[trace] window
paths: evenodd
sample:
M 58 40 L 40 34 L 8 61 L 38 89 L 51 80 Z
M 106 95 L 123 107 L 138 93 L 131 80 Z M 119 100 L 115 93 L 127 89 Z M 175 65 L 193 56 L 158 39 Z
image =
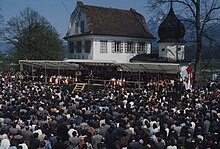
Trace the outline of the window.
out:
M 107 41 L 100 41 L 100 53 L 107 53 Z
M 77 41 L 76 46 L 76 51 L 77 53 L 81 53 L 82 51 L 82 42 L 81 41 Z
M 112 42 L 112 52 L 115 53 L 123 53 L 123 44 L 119 41 L 114 41 L 116 42 Z
M 79 12 L 78 17 L 79 21 L 81 18 L 81 12 Z
M 79 26 L 78 22 L 75 22 L 75 32 L 77 35 L 78 31 L 78 26 Z
M 90 53 L 91 49 L 91 41 L 90 40 L 86 40 L 85 43 L 85 53 Z
M 146 42 L 143 46 L 144 46 L 144 50 L 146 54 L 147 53 L 148 45 Z
M 81 31 L 81 33 L 84 33 L 84 21 L 81 21 L 80 25 Z
M 125 53 L 135 53 L 135 44 L 132 42 L 126 42 L 125 45 Z
M 74 53 L 74 46 L 75 48 L 74 42 L 68 42 L 69 52 L 70 53 Z
M 145 53 L 146 52 L 145 43 L 146 42 L 138 42 L 137 45 L 137 52 L 140 53 Z

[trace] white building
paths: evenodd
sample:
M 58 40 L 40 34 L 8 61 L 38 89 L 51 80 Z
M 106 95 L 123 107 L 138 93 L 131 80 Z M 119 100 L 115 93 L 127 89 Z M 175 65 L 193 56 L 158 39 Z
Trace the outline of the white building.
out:
M 151 42 L 155 39 L 154 37 L 147 28 L 145 20 L 143 16 L 135 11 L 134 9 L 126 10 L 86 5 L 79 1 L 78 1 L 75 9 L 71 15 L 70 18 L 68 31 L 64 39 L 67 40 L 69 46 L 69 50 L 67 54 L 67 59 L 83 59 L 113 61 L 120 63 L 129 63 L 131 58 L 139 54 L 151 54 Z
M 166 17 L 160 25 L 158 30 L 159 40 L 157 41 L 158 47 L 158 53 L 151 53 L 151 43 L 156 40 L 147 28 L 145 18 L 133 9 L 127 10 L 87 5 L 83 4 L 82 2 L 78 1 L 75 9 L 70 17 L 68 32 L 64 38 L 68 42 L 69 48 L 66 58 L 68 62 L 83 63 L 111 62 L 121 67 L 135 64 L 134 67 L 144 66 L 142 71 L 153 72 L 158 72 L 159 68 L 162 67 L 162 73 L 171 72 L 166 66 L 172 65 L 176 67 L 177 64 L 180 70 L 173 69 L 172 72 L 177 74 L 181 69 L 181 67 L 189 65 L 189 61 L 185 61 L 185 42 L 184 40 L 185 30 L 184 26 L 176 16 L 173 10 L 172 4 L 169 12 Z M 154 65 L 156 69 L 154 71 L 152 66 L 145 66 L 148 64 Z M 132 71 L 137 69 L 133 68 Z M 136 70 L 140 72 L 140 69 Z
M 144 17 L 133 9 L 127 10 L 86 5 L 79 1 L 78 1 L 75 9 L 70 17 L 68 32 L 64 38 L 68 42 L 69 50 L 65 55 L 67 55 L 66 59 L 61 62 L 41 61 L 43 62 L 35 61 L 29 61 L 23 60 L 18 63 L 29 65 L 33 68 L 33 64 L 45 68 L 45 75 L 46 73 L 46 69 L 50 68 L 51 69 L 57 66 L 58 70 L 62 67 L 64 69 L 70 69 L 77 70 L 82 68 L 85 70 L 95 69 L 89 66 L 100 66 L 99 68 L 103 72 L 120 71 L 122 75 L 122 71 L 132 72 L 145 73 L 157 73 L 158 79 L 159 79 L 160 74 L 187 74 L 188 76 L 180 75 L 184 78 L 190 76 L 186 73 L 189 63 L 190 62 L 185 60 L 185 43 L 184 39 L 185 29 L 183 25 L 173 12 L 172 4 L 168 14 L 159 27 L 158 32 L 159 37 L 158 44 L 158 53 L 151 53 L 151 43 L 156 39 L 147 28 Z M 106 69 L 108 67 L 112 69 Z

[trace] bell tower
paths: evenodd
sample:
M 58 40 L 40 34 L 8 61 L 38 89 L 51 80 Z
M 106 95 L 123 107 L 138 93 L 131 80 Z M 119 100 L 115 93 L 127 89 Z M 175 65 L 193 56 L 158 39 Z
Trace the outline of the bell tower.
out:
M 168 60 L 180 61 L 185 59 L 185 42 L 183 38 L 184 38 L 185 32 L 185 28 L 183 24 L 180 21 L 175 14 L 173 10 L 173 4 L 171 0 L 171 4 L 169 12 L 166 17 L 160 25 L 158 29 L 159 40 L 158 42 L 159 52 L 159 56 L 160 58 L 164 58 Z

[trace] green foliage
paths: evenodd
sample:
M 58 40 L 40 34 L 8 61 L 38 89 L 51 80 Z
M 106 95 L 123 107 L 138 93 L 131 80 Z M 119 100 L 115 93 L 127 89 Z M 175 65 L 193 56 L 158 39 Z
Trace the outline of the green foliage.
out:
M 62 40 L 60 39 L 58 34 L 56 30 L 52 26 L 44 17 L 40 16 L 38 12 L 35 11 L 30 8 L 27 8 L 21 12 L 19 16 L 12 17 L 7 23 L 5 28 L 4 29 L 4 36 L 3 38 L 8 42 L 14 45 L 14 52 L 13 50 L 14 60 L 16 60 L 17 61 L 21 59 L 36 60 L 59 60 L 63 59 L 63 55 L 64 55 L 63 51 Z

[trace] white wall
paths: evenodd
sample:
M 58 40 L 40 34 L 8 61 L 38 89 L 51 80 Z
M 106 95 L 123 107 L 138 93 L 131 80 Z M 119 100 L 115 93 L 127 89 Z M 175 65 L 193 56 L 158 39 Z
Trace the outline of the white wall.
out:
M 160 42 L 159 44 L 158 42 L 159 50 L 159 57 L 167 58 L 171 58 L 177 60 L 177 59 L 180 60 L 184 60 L 185 58 L 185 45 L 182 43 L 176 43 L 172 42 L 174 43 L 168 42 Z M 164 51 L 161 49 L 165 49 Z M 180 49 L 180 50 L 177 49 L 181 48 Z
M 145 42 L 147 43 L 147 47 L 146 52 L 149 54 L 151 51 L 151 46 L 149 41 L 145 41 L 147 40 L 144 38 L 137 38 L 125 37 L 107 36 L 102 36 L 89 35 L 85 36 L 81 36 L 68 39 L 68 41 L 71 41 L 75 43 L 78 41 L 82 41 L 84 43 L 85 40 L 90 40 L 91 42 L 91 53 L 85 53 L 83 48 L 82 53 L 76 53 L 76 52 L 67 54 L 70 56 L 67 58 L 80 59 L 84 59 L 103 60 L 107 60 L 114 61 L 118 62 L 123 63 L 129 62 L 130 58 L 138 54 L 137 51 L 137 46 L 136 42 Z M 121 41 L 123 44 L 123 53 L 113 53 L 112 50 L 112 42 L 115 41 Z M 135 44 L 135 53 L 125 53 L 125 43 L 123 42 L 134 42 Z M 100 50 L 100 41 L 107 41 L 107 53 L 101 53 Z
M 96 60 L 111 60 L 116 61 L 121 63 L 125 62 L 129 62 L 129 59 L 138 54 L 136 53 L 138 52 L 134 53 L 125 53 L 125 46 L 124 42 L 144 42 L 144 40 L 138 39 L 137 38 L 123 37 L 101 36 L 97 36 L 96 38 L 95 36 L 93 48 L 94 49 L 93 54 L 94 55 L 93 59 Z M 123 53 L 113 53 L 112 50 L 112 42 L 115 41 L 121 41 L 123 44 Z M 107 42 L 107 53 L 100 53 L 100 40 L 108 41 Z

